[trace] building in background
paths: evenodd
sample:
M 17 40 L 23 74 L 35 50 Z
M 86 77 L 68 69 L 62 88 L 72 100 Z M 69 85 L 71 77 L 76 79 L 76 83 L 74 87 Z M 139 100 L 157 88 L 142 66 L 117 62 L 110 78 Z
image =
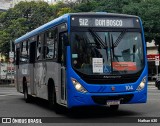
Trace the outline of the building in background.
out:
M 159 67 L 160 66 L 156 66 L 155 61 L 156 60 L 155 57 L 159 56 L 160 58 L 160 55 L 158 51 L 158 45 L 155 45 L 155 41 L 153 39 L 152 42 L 147 42 L 147 52 L 148 66 L 149 79 L 151 79 L 153 75 L 154 77 L 157 73 L 157 67 L 158 67 L 158 71 L 160 71 Z

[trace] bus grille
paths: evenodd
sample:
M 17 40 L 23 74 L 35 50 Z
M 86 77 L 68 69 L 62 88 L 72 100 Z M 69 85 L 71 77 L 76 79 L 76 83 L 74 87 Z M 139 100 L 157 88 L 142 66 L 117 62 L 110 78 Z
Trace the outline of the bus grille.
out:
M 127 103 L 128 102 L 132 99 L 134 95 L 132 94 L 128 94 L 130 95 L 124 95 L 110 96 L 92 96 L 93 101 L 98 104 L 105 105 L 106 105 L 107 100 L 120 100 L 120 103 L 123 104 Z

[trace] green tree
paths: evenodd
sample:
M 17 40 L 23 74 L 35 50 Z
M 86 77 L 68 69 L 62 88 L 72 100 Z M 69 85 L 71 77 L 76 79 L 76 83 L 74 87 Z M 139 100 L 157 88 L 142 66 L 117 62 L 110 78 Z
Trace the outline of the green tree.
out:
M 134 3 L 127 5 L 123 8 L 123 13 L 131 14 L 136 15 L 141 17 L 144 27 L 146 41 L 152 41 L 150 40 L 154 39 L 157 45 L 158 44 L 160 43 L 160 23 L 158 19 L 159 19 L 160 15 L 160 1 L 158 0 L 144 0 L 139 3 Z
M 62 2 L 58 2 L 57 4 L 51 5 L 52 13 L 54 14 L 49 18 L 52 19 L 56 18 L 66 13 L 70 13 L 75 11 L 72 9 L 75 5 L 74 3 L 70 3 L 66 4 Z
M 51 7 L 45 2 L 37 2 L 31 1 L 33 2 L 20 2 L 19 4 L 15 5 L 15 7 L 10 9 L 7 11 L 0 14 L 0 48 L 2 53 L 3 51 L 6 55 L 6 52 L 9 52 L 10 42 L 10 41 L 14 41 L 15 39 L 28 32 L 32 30 L 49 21 L 53 15 L 53 11 Z
M 72 12 L 71 8 L 66 8 L 68 7 L 64 8 L 61 8 L 57 14 L 58 17 L 64 14 Z
M 89 12 L 93 11 L 96 6 L 97 8 L 97 3 L 95 1 L 90 0 L 83 2 L 82 0 L 81 3 L 74 6 L 73 8 L 74 12 Z
M 79 5 L 78 3 L 77 7 L 76 5 L 74 9 L 76 12 L 91 12 L 89 11 L 98 12 L 108 12 L 121 13 L 122 11 L 122 9 L 124 5 L 127 5 L 132 1 L 134 0 L 87 0 L 86 1 L 84 0 L 82 3 L 81 1 Z M 135 0 L 135 1 L 139 1 L 137 0 Z

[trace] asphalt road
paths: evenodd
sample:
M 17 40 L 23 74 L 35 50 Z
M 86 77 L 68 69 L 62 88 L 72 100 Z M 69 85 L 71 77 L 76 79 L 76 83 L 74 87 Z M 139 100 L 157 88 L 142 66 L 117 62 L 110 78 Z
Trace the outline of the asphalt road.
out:
M 71 124 L 73 125 L 76 123 L 77 126 L 84 124 L 88 126 L 92 126 L 96 124 L 101 125 L 110 125 L 108 124 L 117 125 L 127 125 L 128 122 L 130 126 L 135 124 L 133 123 L 139 123 L 135 125 L 147 124 L 146 123 L 150 126 L 154 125 L 158 125 L 158 123 L 148 123 L 147 121 L 154 121 L 156 122 L 156 119 L 160 124 L 160 90 L 157 89 L 154 85 L 150 85 L 148 88 L 148 100 L 146 104 L 121 105 L 118 111 L 116 112 L 109 112 L 107 108 L 105 107 L 99 107 L 97 108 L 93 107 L 89 108 L 89 107 L 78 108 L 78 111 L 67 111 L 66 110 L 64 114 L 57 114 L 52 110 L 49 109 L 45 100 L 39 99 L 34 99 L 34 102 L 30 103 L 26 103 L 23 99 L 23 94 L 18 93 L 14 87 L 0 87 L 0 120 L 1 118 L 0 123 L 4 117 L 9 117 L 23 120 L 24 122 L 29 119 L 33 119 L 31 118 L 38 119 L 35 121 L 49 122 L 46 124 L 51 125 L 54 121 L 54 126 L 57 125 L 66 125 L 70 126 Z M 17 124 L 17 123 L 12 120 L 13 122 Z M 24 124 L 27 125 L 31 125 L 29 124 Z M 144 121 L 143 123 L 141 122 Z M 40 124 L 43 125 L 45 124 Z

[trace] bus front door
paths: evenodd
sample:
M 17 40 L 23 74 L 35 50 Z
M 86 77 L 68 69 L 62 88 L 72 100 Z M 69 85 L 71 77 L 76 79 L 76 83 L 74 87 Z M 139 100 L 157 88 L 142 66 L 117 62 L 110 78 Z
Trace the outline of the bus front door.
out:
M 30 42 L 30 53 L 29 51 L 30 55 L 30 61 L 28 62 L 30 62 L 29 66 L 30 76 L 29 74 L 30 78 L 29 76 L 30 80 L 30 85 L 31 95 L 35 95 L 36 94 L 36 90 L 34 80 L 34 76 L 35 68 L 34 70 L 35 64 L 35 54 L 36 46 L 36 42 L 32 42 L 31 44 Z

